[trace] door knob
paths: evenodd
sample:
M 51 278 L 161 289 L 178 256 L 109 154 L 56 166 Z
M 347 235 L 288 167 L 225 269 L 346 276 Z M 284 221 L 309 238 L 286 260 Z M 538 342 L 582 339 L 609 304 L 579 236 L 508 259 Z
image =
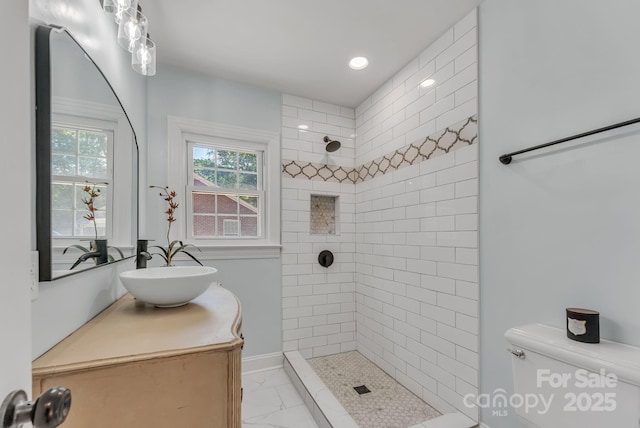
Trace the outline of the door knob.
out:
M 19 428 L 26 423 L 32 423 L 34 428 L 53 428 L 62 424 L 65 420 L 69 412 L 71 404 L 71 393 L 69 389 L 62 387 L 56 387 L 46 391 L 34 401 L 27 401 L 27 396 L 25 392 L 21 390 L 17 390 L 10 393 L 5 399 L 0 407 L 0 428 Z

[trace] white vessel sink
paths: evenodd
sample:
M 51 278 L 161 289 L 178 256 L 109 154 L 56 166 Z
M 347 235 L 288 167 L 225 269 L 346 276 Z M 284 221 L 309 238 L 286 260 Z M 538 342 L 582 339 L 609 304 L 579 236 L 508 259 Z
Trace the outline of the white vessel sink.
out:
M 202 294 L 213 282 L 217 269 L 211 267 L 197 266 L 173 266 L 169 267 L 156 267 L 127 271 L 120 274 L 120 278 L 125 288 L 138 300 L 147 303 L 160 307 L 174 307 L 183 305 Z

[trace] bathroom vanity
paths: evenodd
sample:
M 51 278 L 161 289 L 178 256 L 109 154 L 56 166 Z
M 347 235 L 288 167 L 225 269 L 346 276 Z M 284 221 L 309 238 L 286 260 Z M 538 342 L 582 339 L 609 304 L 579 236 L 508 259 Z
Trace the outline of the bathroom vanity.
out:
M 150 428 L 200 426 L 226 428 L 241 428 L 241 349 L 243 345 L 241 334 L 241 307 L 233 293 L 216 284 L 189 304 L 175 308 L 157 308 L 137 301 L 127 294 L 104 311 L 33 362 L 33 396 L 37 396 L 49 388 L 62 385 L 71 389 L 73 406 L 64 426 L 70 428 L 114 428 Z

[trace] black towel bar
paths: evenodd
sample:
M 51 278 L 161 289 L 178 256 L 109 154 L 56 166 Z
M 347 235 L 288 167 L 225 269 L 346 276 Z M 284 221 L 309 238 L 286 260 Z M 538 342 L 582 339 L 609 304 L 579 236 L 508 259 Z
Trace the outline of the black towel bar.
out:
M 535 146 L 525 149 L 502 155 L 498 158 L 502 164 L 507 165 L 511 163 L 513 156 L 533 151 L 555 145 L 566 142 L 585 137 L 604 132 L 623 127 L 637 123 L 640 123 L 640 117 L 635 119 L 629 120 L 593 130 L 567 137 L 547 143 Z

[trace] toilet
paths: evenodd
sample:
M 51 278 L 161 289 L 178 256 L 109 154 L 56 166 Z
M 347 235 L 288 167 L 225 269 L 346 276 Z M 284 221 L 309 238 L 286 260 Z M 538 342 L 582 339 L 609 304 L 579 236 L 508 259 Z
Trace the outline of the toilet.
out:
M 513 394 L 509 396 L 502 389 L 494 392 L 493 409 L 498 411 L 508 408 L 508 412 L 516 411 L 523 427 L 538 428 L 576 428 L 580 427 L 593 428 L 607 427 L 616 428 L 640 428 L 640 348 L 606 340 L 596 344 L 587 344 L 568 339 L 564 330 L 540 324 L 531 324 L 510 329 L 504 334 L 509 346 L 508 351 L 512 354 Z M 495 397 L 500 392 L 504 393 L 502 397 Z

